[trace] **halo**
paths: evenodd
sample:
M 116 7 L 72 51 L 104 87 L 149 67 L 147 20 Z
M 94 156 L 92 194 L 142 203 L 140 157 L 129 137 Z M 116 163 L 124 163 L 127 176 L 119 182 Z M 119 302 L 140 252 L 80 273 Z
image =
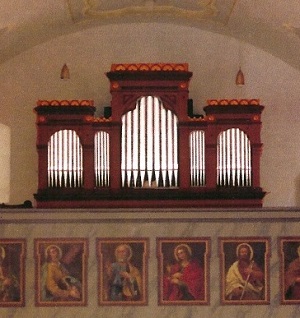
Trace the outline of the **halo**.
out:
M 0 255 L 2 257 L 2 261 L 4 259 L 6 255 L 5 250 L 3 246 L 0 246 L 0 252 L 1 250 Z
M 128 261 L 131 259 L 133 254 L 132 249 L 128 244 L 121 244 L 117 246 L 115 250 L 115 256 L 117 259 L 117 252 L 118 248 L 123 247 L 125 247 L 129 252 L 129 254 L 127 258 Z
M 61 248 L 57 245 L 52 244 L 48 246 L 45 249 L 45 259 L 47 260 L 49 256 L 48 253 L 48 251 L 52 248 L 56 248 L 58 251 L 58 259 L 60 260 L 62 257 L 62 252 Z
M 174 256 L 177 261 L 179 261 L 177 254 L 177 253 L 180 248 L 183 248 L 188 251 L 190 258 L 192 255 L 192 251 L 189 245 L 185 244 L 181 244 L 177 245 L 174 249 Z
M 297 253 L 300 258 L 300 244 L 297 249 Z
M 253 248 L 247 243 L 242 243 L 238 245 L 236 249 L 236 256 L 239 257 L 239 249 L 243 246 L 247 246 L 249 248 L 250 254 L 250 260 L 254 259 L 253 258 L 254 253 L 253 252 Z

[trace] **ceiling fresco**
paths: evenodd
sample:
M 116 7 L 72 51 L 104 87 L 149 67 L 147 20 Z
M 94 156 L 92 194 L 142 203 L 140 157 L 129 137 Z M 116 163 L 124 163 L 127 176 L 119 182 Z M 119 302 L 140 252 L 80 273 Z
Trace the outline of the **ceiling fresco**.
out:
M 0 23 L 0 64 L 34 46 L 48 41 L 56 37 L 91 28 L 101 27 L 101 25 L 131 23 L 165 23 L 183 25 L 232 37 L 266 51 L 294 67 L 300 70 L 300 0 L 175 0 L 62 0 L 52 1 L 30 0 L 1 0 Z

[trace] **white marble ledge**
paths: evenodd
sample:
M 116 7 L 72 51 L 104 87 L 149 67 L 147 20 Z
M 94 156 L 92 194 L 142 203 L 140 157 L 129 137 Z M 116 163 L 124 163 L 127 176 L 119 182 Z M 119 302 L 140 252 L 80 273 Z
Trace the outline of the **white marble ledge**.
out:
M 63 222 L 70 223 L 74 222 L 89 223 L 122 222 L 153 223 L 176 222 L 269 222 L 295 222 L 300 221 L 300 207 L 286 208 L 284 207 L 280 208 L 230 209 L 197 209 L 193 208 L 177 209 L 116 209 L 0 209 L 0 224 L 9 223 L 42 223 Z

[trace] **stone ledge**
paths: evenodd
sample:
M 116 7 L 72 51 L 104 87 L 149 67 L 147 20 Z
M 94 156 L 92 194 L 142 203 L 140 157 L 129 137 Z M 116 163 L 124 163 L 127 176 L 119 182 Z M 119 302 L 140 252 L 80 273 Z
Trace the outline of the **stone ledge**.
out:
M 153 209 L 73 209 L 0 209 L 0 223 L 4 224 L 13 223 L 15 224 L 30 223 L 34 224 L 39 223 L 122 223 L 126 222 L 141 223 L 159 223 L 172 222 L 176 223 L 185 222 L 232 222 L 236 223 L 243 222 L 265 222 L 269 223 L 290 222 L 300 222 L 300 208 L 297 207 L 291 208 L 274 208 L 244 209 Z

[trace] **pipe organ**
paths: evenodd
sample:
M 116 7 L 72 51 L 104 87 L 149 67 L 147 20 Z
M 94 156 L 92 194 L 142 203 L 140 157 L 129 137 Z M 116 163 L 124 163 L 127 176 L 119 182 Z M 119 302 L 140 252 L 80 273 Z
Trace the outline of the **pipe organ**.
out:
M 35 109 L 37 116 L 37 146 L 39 170 L 38 189 L 35 197 L 38 208 L 151 207 L 260 207 L 265 193 L 260 186 L 259 170 L 262 145 L 260 138 L 261 116 L 264 107 L 256 99 L 248 100 L 209 100 L 208 105 L 204 107 L 205 116 L 193 115 L 188 92 L 189 83 L 192 76 L 187 64 L 113 64 L 110 71 L 106 74 L 110 82 L 110 89 L 112 98 L 108 116 L 95 117 L 95 106 L 91 100 L 39 100 Z

